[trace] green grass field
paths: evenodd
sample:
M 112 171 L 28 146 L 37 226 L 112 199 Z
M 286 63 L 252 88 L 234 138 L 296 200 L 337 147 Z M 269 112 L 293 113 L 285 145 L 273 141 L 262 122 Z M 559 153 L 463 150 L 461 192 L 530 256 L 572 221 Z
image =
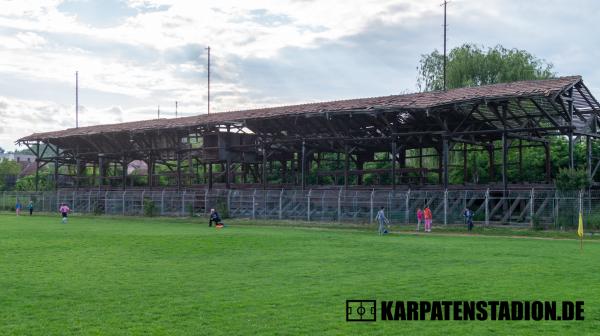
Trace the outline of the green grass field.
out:
M 207 227 L 205 220 L 74 217 L 64 226 L 58 217 L 0 215 L 0 335 L 72 335 L 81 334 L 122 335 L 377 335 L 400 334 L 409 335 L 488 334 L 531 335 L 598 334 L 600 329 L 600 287 L 598 283 L 600 243 L 594 240 L 586 244 L 582 253 L 576 240 L 549 240 L 472 235 L 466 236 L 395 234 L 380 237 L 370 230 L 276 226 L 259 226 L 249 221 L 228 221 L 229 227 L 219 230 Z M 585 321 L 379 321 L 375 323 L 349 323 L 345 321 L 345 299 L 415 300 L 585 300 Z

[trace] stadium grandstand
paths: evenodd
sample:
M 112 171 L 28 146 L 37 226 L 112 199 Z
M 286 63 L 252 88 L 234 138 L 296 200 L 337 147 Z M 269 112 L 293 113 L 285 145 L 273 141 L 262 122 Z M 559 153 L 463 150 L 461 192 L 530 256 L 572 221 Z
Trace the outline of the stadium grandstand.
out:
M 26 146 L 35 154 L 37 172 L 45 166 L 51 167 L 56 188 L 130 188 L 141 183 L 144 188 L 228 188 L 298 189 L 313 188 L 397 189 L 420 188 L 452 189 L 493 187 L 507 191 L 526 182 L 537 187 L 552 185 L 550 139 L 555 136 L 568 138 L 569 167 L 575 166 L 574 147 L 576 142 L 585 140 L 587 148 L 585 160 L 589 178 L 593 181 L 600 163 L 591 154 L 592 143 L 598 136 L 600 106 L 579 75 L 545 80 L 525 81 L 439 91 L 214 113 L 181 118 L 159 119 L 75 128 L 29 135 L 16 141 Z M 546 159 L 538 181 L 510 180 L 507 172 L 510 153 L 519 153 L 527 147 L 539 147 Z M 470 170 L 469 155 L 472 151 L 486 153 L 490 179 L 483 183 L 468 177 Z M 449 182 L 450 169 L 465 176 L 460 184 Z M 513 155 L 519 159 L 512 163 L 522 169 L 522 155 Z M 144 167 L 132 173 L 131 163 Z

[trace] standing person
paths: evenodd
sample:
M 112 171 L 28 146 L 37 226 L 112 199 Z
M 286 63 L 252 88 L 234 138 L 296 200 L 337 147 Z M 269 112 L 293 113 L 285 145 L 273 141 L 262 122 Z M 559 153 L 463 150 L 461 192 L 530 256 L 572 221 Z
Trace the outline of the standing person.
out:
M 66 203 L 62 203 L 59 209 L 60 214 L 61 212 L 62 219 L 62 223 L 64 224 L 68 223 L 67 222 L 68 213 L 70 212 L 70 208 L 68 207 Z
M 16 202 L 15 206 L 16 216 L 20 216 L 21 209 L 22 207 L 21 203 L 19 199 L 17 199 Z
M 378 230 L 379 235 L 381 235 L 388 232 L 385 229 L 385 225 L 386 223 L 389 224 L 389 220 L 386 217 L 384 211 L 384 207 L 381 207 L 379 211 L 377 213 L 375 218 L 378 222 L 379 223 Z
M 463 216 L 465 217 L 467 225 L 468 231 L 471 232 L 473 228 L 473 219 L 474 213 L 469 208 L 465 208 L 463 212 Z
M 34 207 L 33 201 L 31 200 L 30 199 L 28 206 L 28 208 L 30 216 L 32 216 Z
M 218 213 L 215 209 L 211 209 L 210 212 L 209 223 L 209 227 L 213 227 L 212 226 L 213 221 L 215 224 L 215 226 L 219 224 L 221 221 L 221 219 Z
M 418 231 L 420 230 L 420 226 L 423 220 L 423 211 L 419 208 L 418 207 L 416 212 L 417 220 L 417 227 L 416 231 Z
M 424 210 L 425 228 L 425 232 L 431 232 L 432 218 L 432 213 L 429 207 L 427 205 Z

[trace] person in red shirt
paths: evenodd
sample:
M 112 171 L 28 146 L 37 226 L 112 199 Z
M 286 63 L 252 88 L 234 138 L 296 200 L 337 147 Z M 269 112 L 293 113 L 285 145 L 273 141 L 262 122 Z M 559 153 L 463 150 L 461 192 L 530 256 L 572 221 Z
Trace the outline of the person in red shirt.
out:
M 429 207 L 427 205 L 424 210 L 425 228 L 425 232 L 431 232 L 432 218 L 432 213 Z

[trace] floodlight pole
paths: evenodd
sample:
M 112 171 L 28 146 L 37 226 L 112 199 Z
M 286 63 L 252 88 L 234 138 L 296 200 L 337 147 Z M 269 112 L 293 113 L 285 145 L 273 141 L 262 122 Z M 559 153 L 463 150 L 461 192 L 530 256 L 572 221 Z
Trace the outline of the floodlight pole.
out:
M 178 103 L 179 102 L 175 101 L 175 116 L 177 119 L 178 115 Z
M 160 119 L 160 105 L 158 105 L 157 112 L 157 119 Z
M 444 9 L 444 22 L 443 26 L 444 32 L 443 53 L 443 90 L 446 91 L 447 87 L 446 73 L 447 61 L 447 3 L 449 3 L 445 0 L 444 1 L 443 5 Z
M 210 49 L 211 49 L 209 45 L 207 48 L 206 47 L 208 57 L 207 58 L 207 114 L 210 114 Z
M 78 72 L 77 70 L 75 74 L 76 76 L 76 105 L 75 103 L 76 111 L 76 128 L 78 128 L 78 105 L 79 107 L 78 100 Z

